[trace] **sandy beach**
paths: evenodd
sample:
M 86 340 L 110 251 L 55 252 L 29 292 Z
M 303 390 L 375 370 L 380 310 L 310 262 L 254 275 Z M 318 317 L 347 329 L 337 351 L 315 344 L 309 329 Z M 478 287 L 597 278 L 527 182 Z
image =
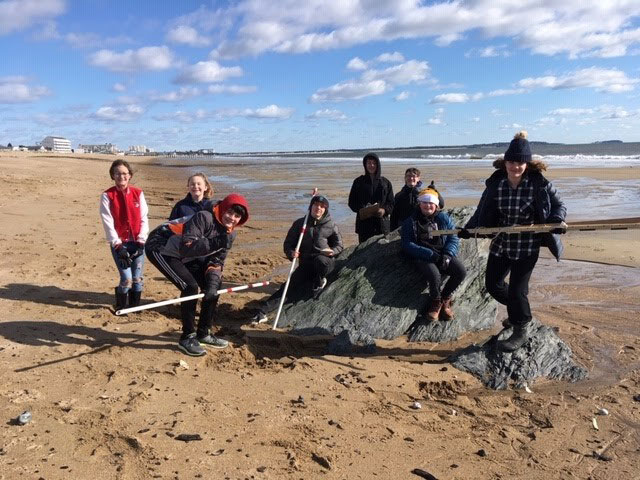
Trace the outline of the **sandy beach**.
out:
M 0 240 L 0 358 L 4 367 L 0 374 L 0 479 L 169 479 L 412 479 L 416 467 L 440 479 L 640 479 L 640 259 L 640 230 L 570 233 L 564 237 L 566 260 L 558 264 L 545 255 L 533 273 L 531 299 L 535 317 L 555 329 L 589 373 L 588 380 L 575 384 L 540 380 L 526 390 L 495 392 L 445 362 L 449 353 L 499 332 L 499 321 L 492 331 L 466 335 L 449 344 L 408 343 L 405 338 L 378 342 L 377 354 L 352 357 L 324 356 L 322 338 L 298 338 L 249 323 L 249 309 L 283 280 L 288 265 L 280 249 L 286 230 L 299 213 L 264 201 L 260 188 L 240 189 L 251 205 L 251 219 L 239 234 L 225 266 L 225 285 L 232 286 L 269 278 L 272 286 L 221 297 L 218 320 L 222 336 L 232 342 L 229 348 L 192 359 L 176 350 L 181 325 L 175 306 L 118 317 L 111 312 L 117 276 L 98 215 L 98 195 L 112 184 L 107 171 L 114 156 L 64 156 L 18 153 L 1 154 Z M 186 195 L 187 164 L 161 165 L 153 158 L 127 158 L 136 170 L 131 183 L 145 190 L 152 227 L 164 221 L 174 203 Z M 613 180 L 640 181 L 640 168 L 551 169 L 549 178 L 563 181 L 578 176 L 592 180 L 587 200 Z M 147 261 L 143 302 L 176 297 L 176 289 Z M 459 178 L 478 184 L 491 172 L 486 166 L 455 171 L 439 170 L 438 179 L 444 186 Z M 277 173 L 248 166 L 219 165 L 221 175 L 261 179 Z M 322 169 L 307 180 L 325 186 L 328 196 L 337 203 L 349 193 L 332 186 L 332 171 Z M 405 165 L 393 164 L 384 173 L 399 188 Z M 355 243 L 352 218 L 340 224 L 346 245 Z M 478 197 L 460 196 L 449 201 L 447 206 L 476 205 Z M 26 409 L 32 413 L 32 421 L 22 427 L 13 420 Z M 231 192 L 228 185 L 214 185 L 217 199 Z M 609 218 L 626 217 L 625 210 L 612 212 Z M 416 400 L 423 406 L 418 410 L 409 408 Z

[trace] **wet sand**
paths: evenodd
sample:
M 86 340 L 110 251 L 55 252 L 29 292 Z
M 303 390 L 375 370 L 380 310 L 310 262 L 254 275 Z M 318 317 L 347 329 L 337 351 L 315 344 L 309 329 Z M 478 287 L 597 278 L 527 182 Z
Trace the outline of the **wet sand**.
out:
M 542 258 L 533 275 L 531 297 L 535 317 L 557 329 L 561 338 L 569 344 L 577 361 L 589 369 L 589 379 L 576 384 L 538 380 L 532 391 L 487 391 L 476 379 L 451 367 L 445 358 L 456 349 L 481 341 L 499 330 L 466 335 L 451 344 L 408 343 L 405 338 L 378 342 L 377 354 L 357 357 L 323 356 L 323 338 L 300 339 L 247 324 L 248 310 L 265 291 L 247 291 L 221 298 L 218 322 L 232 347 L 196 359 L 184 356 L 176 348 L 180 327 L 176 308 L 167 307 L 116 318 L 110 311 L 117 277 L 98 216 L 98 197 L 112 183 L 107 175 L 112 156 L 75 157 L 3 154 L 0 254 L 0 358 L 4 367 L 0 374 L 0 479 L 29 478 L 156 478 L 303 479 L 416 478 L 409 472 L 418 467 L 442 479 L 637 478 L 640 467 L 640 390 L 640 335 L 636 324 L 640 307 L 640 230 L 566 234 L 567 262 Z M 270 277 L 282 281 L 287 265 L 280 250 L 284 232 L 301 211 L 264 201 L 265 193 L 258 188 L 239 189 L 250 201 L 252 219 L 240 233 L 226 265 L 225 282 L 231 286 Z M 134 183 L 145 190 L 152 226 L 162 222 L 175 202 L 185 195 L 186 170 L 153 164 L 155 159 L 128 159 L 135 163 Z M 550 178 L 593 178 L 596 191 L 611 181 L 640 178 L 639 168 L 628 169 L 551 170 Z M 276 192 L 287 195 L 295 185 L 317 182 L 337 204 L 348 194 L 333 186 L 336 173 L 328 169 L 313 173 L 310 179 L 286 178 Z M 144 300 L 174 298 L 176 290 L 146 263 Z M 260 180 L 274 177 L 275 170 L 219 165 L 220 174 Z M 486 168 L 438 172 L 444 186 L 460 178 L 477 183 L 487 176 Z M 23 427 L 11 421 L 25 410 L 31 410 L 34 419 Z M 355 241 L 350 217 L 344 217 L 345 242 Z M 387 175 L 397 185 L 405 166 L 390 167 Z M 477 198 L 453 198 L 448 205 L 475 204 Z M 230 192 L 230 185 L 215 185 L 218 198 Z M 200 440 L 181 442 L 180 434 L 199 434 Z M 289 200 L 293 206 L 305 196 L 296 194 Z M 420 411 L 408 408 L 415 400 L 422 404 Z M 599 408 L 606 408 L 611 415 L 595 415 Z M 623 217 L 625 212 L 612 212 L 609 218 Z

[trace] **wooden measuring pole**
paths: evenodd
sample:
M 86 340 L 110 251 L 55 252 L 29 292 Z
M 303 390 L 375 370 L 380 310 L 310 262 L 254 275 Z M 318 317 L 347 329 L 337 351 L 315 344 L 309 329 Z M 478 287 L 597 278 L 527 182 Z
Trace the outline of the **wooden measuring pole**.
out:
M 525 233 L 544 233 L 559 228 L 566 228 L 566 232 L 587 231 L 612 230 L 623 230 L 640 229 L 640 217 L 630 218 L 614 219 L 590 221 L 566 223 L 523 225 L 500 227 L 480 227 L 467 230 L 473 235 L 496 235 L 502 233 L 510 234 Z M 462 229 L 450 229 L 448 230 L 435 230 L 431 232 L 431 236 L 438 236 L 456 234 Z

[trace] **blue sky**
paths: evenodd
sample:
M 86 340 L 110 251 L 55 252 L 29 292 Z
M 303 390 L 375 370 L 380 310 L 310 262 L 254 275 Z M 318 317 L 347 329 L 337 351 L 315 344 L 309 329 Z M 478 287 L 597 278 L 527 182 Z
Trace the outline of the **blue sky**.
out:
M 364 0 L 243 0 L 235 2 L 55 0 L 0 0 L 0 143 L 34 144 L 48 135 L 66 136 L 73 145 L 110 142 L 122 149 L 142 144 L 157 150 L 212 148 L 218 151 L 300 150 L 448 145 L 508 141 L 516 130 L 527 129 L 531 140 L 578 143 L 610 139 L 640 141 L 640 3 L 636 0 L 563 0 L 472 0 L 464 1 Z

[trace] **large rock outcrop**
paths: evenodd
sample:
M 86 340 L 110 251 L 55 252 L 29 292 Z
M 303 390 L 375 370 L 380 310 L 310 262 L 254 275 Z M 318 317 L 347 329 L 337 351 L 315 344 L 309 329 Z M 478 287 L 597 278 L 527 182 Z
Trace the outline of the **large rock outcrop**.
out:
M 346 331 L 349 337 L 355 339 L 355 344 L 365 347 L 376 339 L 392 339 L 409 332 L 410 341 L 444 342 L 454 340 L 466 332 L 490 328 L 495 323 L 497 305 L 486 292 L 484 285 L 484 273 L 487 253 L 486 240 L 477 241 L 462 241 L 459 256 L 467 269 L 467 276 L 454 295 L 455 320 L 448 322 L 419 322 L 418 316 L 430 299 L 426 282 L 412 264 L 412 260 L 402 255 L 399 232 L 395 231 L 386 239 L 381 236 L 376 236 L 361 244 L 346 249 L 337 259 L 336 268 L 318 299 L 314 300 L 298 292 L 292 292 L 290 303 L 286 303 L 278 325 L 292 327 L 293 333 L 304 334 L 320 333 L 338 335 Z M 456 224 L 463 224 L 473 211 L 469 207 L 449 210 Z

